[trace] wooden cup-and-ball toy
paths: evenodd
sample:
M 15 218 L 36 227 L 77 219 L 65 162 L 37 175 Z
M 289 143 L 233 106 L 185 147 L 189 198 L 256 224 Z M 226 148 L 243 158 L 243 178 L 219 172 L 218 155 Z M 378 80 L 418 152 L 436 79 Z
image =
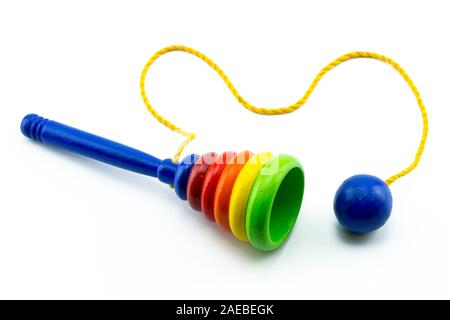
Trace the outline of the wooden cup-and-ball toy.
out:
M 172 46 L 161 49 L 150 58 L 142 71 L 140 85 L 141 93 L 145 106 L 157 120 L 170 129 L 186 137 L 172 159 L 161 160 L 141 151 L 33 114 L 25 116 L 21 124 L 21 130 L 24 135 L 34 140 L 73 152 L 111 165 L 142 174 L 158 178 L 161 182 L 171 185 L 180 199 L 187 200 L 192 208 L 203 213 L 208 220 L 215 221 L 222 230 L 229 231 L 239 240 L 246 241 L 259 250 L 270 251 L 279 247 L 287 238 L 297 219 L 302 202 L 304 190 L 304 171 L 298 160 L 287 154 L 273 155 L 269 152 L 255 153 L 249 151 L 216 153 L 210 152 L 203 155 L 191 154 L 180 161 L 180 156 L 187 144 L 196 136 L 176 126 L 156 112 L 148 100 L 145 88 L 145 79 L 150 66 L 161 56 L 172 51 L 182 51 L 200 58 L 216 71 L 239 102 L 248 110 L 263 115 L 275 115 L 293 112 L 304 104 L 324 74 L 343 62 L 358 58 L 369 58 L 378 60 L 389 64 L 401 75 L 415 95 L 422 116 L 423 124 L 421 140 L 413 162 L 405 169 L 385 180 L 369 175 L 355 175 L 344 181 L 337 191 L 334 201 L 334 211 L 339 222 L 346 230 L 356 233 L 365 233 L 373 231 L 384 225 L 390 216 L 392 208 L 392 198 L 389 185 L 410 172 L 417 166 L 424 149 L 428 132 L 428 123 L 426 110 L 419 93 L 413 82 L 403 69 L 394 61 L 386 56 L 369 52 L 354 52 L 341 56 L 324 67 L 314 79 L 304 95 L 292 105 L 280 108 L 259 108 L 250 104 L 240 95 L 227 76 L 212 60 L 200 52 L 186 46 Z

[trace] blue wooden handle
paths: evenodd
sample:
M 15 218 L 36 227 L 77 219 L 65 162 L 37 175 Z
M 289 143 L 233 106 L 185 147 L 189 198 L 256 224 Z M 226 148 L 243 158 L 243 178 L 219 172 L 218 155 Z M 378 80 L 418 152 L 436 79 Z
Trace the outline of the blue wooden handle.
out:
M 156 177 L 162 182 L 173 185 L 178 165 L 174 163 L 169 159 L 161 160 L 151 155 L 127 146 L 75 128 L 50 120 L 46 119 L 35 114 L 29 114 L 22 119 L 21 128 L 22 133 L 27 137 L 40 142 L 97 160 L 121 168 L 149 176 Z

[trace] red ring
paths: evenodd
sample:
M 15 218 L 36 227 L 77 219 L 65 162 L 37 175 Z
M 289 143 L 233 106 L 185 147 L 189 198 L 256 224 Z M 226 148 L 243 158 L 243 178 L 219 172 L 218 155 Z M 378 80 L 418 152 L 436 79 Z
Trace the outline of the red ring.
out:
M 235 182 L 241 170 L 247 162 L 254 154 L 249 151 L 245 151 L 238 154 L 229 161 L 223 171 L 217 184 L 214 200 L 214 214 L 216 223 L 225 231 L 230 231 L 229 214 L 229 207 L 232 190 Z
M 188 181 L 187 186 L 187 199 L 190 205 L 194 210 L 201 211 L 201 195 L 203 182 L 207 171 L 211 164 L 217 158 L 218 154 L 213 152 L 211 152 L 203 155 L 197 160 L 192 168 Z
M 203 182 L 201 193 L 201 208 L 207 219 L 214 221 L 214 198 L 217 185 L 222 172 L 226 165 L 228 161 L 233 158 L 236 154 L 235 152 L 224 152 L 211 164 L 206 173 Z

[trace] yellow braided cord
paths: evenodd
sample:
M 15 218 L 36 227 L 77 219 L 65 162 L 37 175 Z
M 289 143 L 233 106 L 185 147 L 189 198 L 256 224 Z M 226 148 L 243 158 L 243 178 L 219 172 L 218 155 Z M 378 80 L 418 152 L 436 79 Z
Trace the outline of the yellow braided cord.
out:
M 152 56 L 145 65 L 140 77 L 140 90 L 143 101 L 149 112 L 161 123 L 170 129 L 178 133 L 186 138 L 176 152 L 173 158 L 174 163 L 178 161 L 183 150 L 195 137 L 195 134 L 186 131 L 178 127 L 162 116 L 155 110 L 148 100 L 145 88 L 145 82 L 146 76 L 150 67 L 158 58 L 167 53 L 175 51 L 185 52 L 194 55 L 209 65 L 223 80 L 231 92 L 243 107 L 255 113 L 266 115 L 276 115 L 290 113 L 300 108 L 307 100 L 319 82 L 325 74 L 340 64 L 351 59 L 362 58 L 368 58 L 378 60 L 386 63 L 392 66 L 404 79 L 413 93 L 415 97 L 421 113 L 423 122 L 422 133 L 419 146 L 415 155 L 414 161 L 405 169 L 385 180 L 388 185 L 392 184 L 396 180 L 412 171 L 418 164 L 423 153 L 428 133 L 428 121 L 426 109 L 423 103 L 419 92 L 414 83 L 404 69 L 397 63 L 393 60 L 383 55 L 371 52 L 353 52 L 345 54 L 334 60 L 323 68 L 315 77 L 302 97 L 292 105 L 278 108 L 262 108 L 254 106 L 245 100 L 237 90 L 224 72 L 217 64 L 204 54 L 190 47 L 179 45 L 175 45 L 161 49 Z

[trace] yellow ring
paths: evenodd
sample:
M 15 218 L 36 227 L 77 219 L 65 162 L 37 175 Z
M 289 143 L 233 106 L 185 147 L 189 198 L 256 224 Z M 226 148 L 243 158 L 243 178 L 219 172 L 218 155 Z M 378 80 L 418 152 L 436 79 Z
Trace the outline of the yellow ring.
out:
M 229 213 L 229 219 L 231 231 L 236 238 L 242 241 L 248 241 L 245 228 L 245 217 L 247 202 L 254 182 L 263 166 L 273 155 L 269 152 L 264 152 L 255 155 L 249 159 L 240 172 L 234 184 L 230 198 Z

